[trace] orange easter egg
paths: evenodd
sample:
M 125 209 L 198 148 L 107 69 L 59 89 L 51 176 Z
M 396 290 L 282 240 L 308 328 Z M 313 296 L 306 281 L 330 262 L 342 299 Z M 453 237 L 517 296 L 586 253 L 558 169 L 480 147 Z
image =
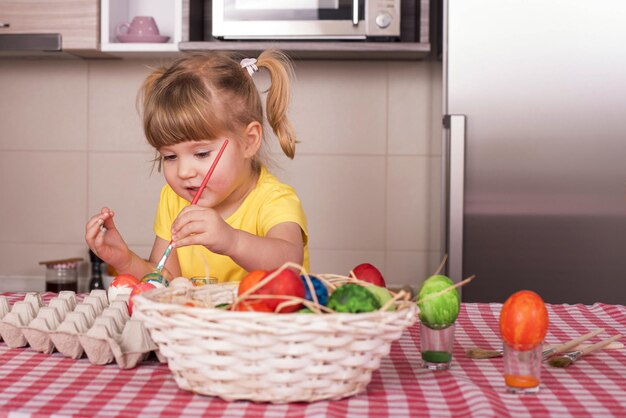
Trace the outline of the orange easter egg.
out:
M 523 290 L 517 292 L 510 296 L 504 304 L 500 314 L 499 325 L 502 338 L 508 345 L 518 350 L 529 350 L 542 343 L 546 335 L 549 323 L 548 313 L 545 305 L 541 297 L 534 292 L 527 290 Z

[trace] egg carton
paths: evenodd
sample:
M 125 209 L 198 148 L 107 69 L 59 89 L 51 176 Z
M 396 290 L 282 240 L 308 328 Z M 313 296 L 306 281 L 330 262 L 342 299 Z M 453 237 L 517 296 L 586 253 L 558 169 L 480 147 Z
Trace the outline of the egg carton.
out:
M 0 296 L 0 337 L 10 349 L 29 346 L 37 352 L 50 354 L 56 350 L 65 356 L 78 360 L 84 353 L 92 364 L 103 365 L 115 362 L 123 369 L 134 368 L 154 350 L 160 362 L 166 362 L 141 321 L 130 317 L 128 309 L 129 294 L 120 294 L 110 304 L 105 290 L 92 290 L 81 302 L 77 301 L 75 291 L 62 291 L 45 306 L 39 293 L 27 293 L 23 301 L 15 302 L 11 307 L 6 296 Z

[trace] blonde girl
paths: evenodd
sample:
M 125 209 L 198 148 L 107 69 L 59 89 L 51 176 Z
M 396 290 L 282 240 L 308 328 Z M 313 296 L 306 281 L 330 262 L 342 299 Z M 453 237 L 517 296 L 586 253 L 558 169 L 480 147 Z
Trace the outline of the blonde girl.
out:
M 102 259 L 121 273 L 128 273 L 140 278 L 152 271 L 171 240 L 175 248 L 165 266 L 167 275 L 190 277 L 211 275 L 221 281 L 239 281 L 248 271 L 273 269 L 288 261 L 308 265 L 306 219 L 295 189 L 282 183 L 268 171 L 264 158 L 263 109 L 260 95 L 253 81 L 253 74 L 260 69 L 267 69 L 271 79 L 266 101 L 267 121 L 274 132 L 284 153 L 290 158 L 294 157 L 296 140 L 293 129 L 287 117 L 287 106 L 290 94 L 289 78 L 291 67 L 288 59 L 278 51 L 265 51 L 257 59 L 243 58 L 227 53 L 205 53 L 191 54 L 177 60 L 167 67 L 157 69 L 147 77 L 140 92 L 145 136 L 156 151 L 159 167 L 163 172 L 167 184 L 162 188 L 154 222 L 155 241 L 148 262 L 128 248 L 114 222 L 115 213 L 107 207 L 91 217 L 86 226 L 86 240 L 90 248 Z M 197 204 L 189 205 L 218 151 L 227 138 L 228 144 Z

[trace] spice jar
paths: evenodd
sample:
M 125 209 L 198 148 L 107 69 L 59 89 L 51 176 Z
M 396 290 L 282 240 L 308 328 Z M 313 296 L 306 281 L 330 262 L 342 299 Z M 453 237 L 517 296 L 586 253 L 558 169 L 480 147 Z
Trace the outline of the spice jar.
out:
M 58 292 L 66 290 L 77 292 L 78 290 L 78 266 L 82 259 L 83 258 L 74 258 L 70 259 L 58 260 L 39 262 L 46 265 L 46 273 L 45 277 L 46 281 L 46 292 Z

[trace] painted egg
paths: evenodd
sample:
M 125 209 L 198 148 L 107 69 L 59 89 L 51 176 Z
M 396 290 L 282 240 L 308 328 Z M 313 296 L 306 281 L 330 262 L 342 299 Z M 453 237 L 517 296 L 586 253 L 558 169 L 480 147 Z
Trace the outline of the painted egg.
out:
M 133 309 L 133 298 L 138 295 L 144 292 L 146 292 L 152 290 L 156 288 L 153 284 L 145 282 L 141 282 L 134 286 L 130 294 L 130 298 L 128 304 L 128 306 L 129 314 L 132 315 Z
M 147 274 L 142 278 L 141 282 L 147 283 L 151 283 L 153 285 L 158 288 L 162 288 L 170 286 L 169 285 L 169 281 L 160 273 L 154 272 L 152 272 Z
M 423 302 L 418 303 L 420 310 L 419 318 L 422 323 L 432 329 L 442 329 L 447 327 L 454 323 L 458 316 L 460 308 L 460 297 L 457 289 L 453 289 L 441 295 L 427 299 L 427 297 L 448 288 L 454 284 L 447 276 L 441 275 L 433 275 L 423 282 L 418 292 L 417 301 L 428 299 Z
M 253 295 L 272 295 L 278 297 L 272 298 L 255 298 L 252 296 L 247 298 L 248 302 L 253 303 L 264 304 L 272 311 L 283 313 L 294 312 L 301 308 L 301 303 L 284 306 L 277 311 L 277 307 L 283 303 L 289 301 L 289 297 L 293 297 L 303 299 L 305 295 L 305 287 L 299 276 L 292 269 L 284 269 L 277 272 L 275 269 L 268 272 L 261 270 L 251 272 L 241 280 L 238 290 L 238 297 L 270 275 L 276 274 L 270 281 L 266 283 L 260 288 L 254 291 Z
M 374 285 L 369 285 L 364 287 L 374 295 L 382 307 L 393 298 L 391 294 L 387 288 Z M 394 311 L 397 309 L 395 304 L 391 303 L 385 311 Z
M 132 275 L 128 274 L 122 274 L 115 277 L 108 288 L 107 295 L 110 303 L 116 300 L 122 295 L 122 299 L 127 301 L 134 286 L 139 283 L 139 280 Z
M 503 340 L 512 347 L 518 350 L 530 350 L 543 342 L 549 325 L 549 319 L 546 307 L 541 297 L 533 291 L 523 290 L 515 293 L 508 298 L 502 307 L 499 322 L 500 332 Z
M 319 304 L 326 306 L 328 302 L 328 290 L 322 281 L 318 278 L 312 275 L 308 275 L 312 285 Z M 305 295 L 304 299 L 311 301 L 314 301 L 305 275 L 301 275 L 300 277 L 304 285 L 305 291 Z
M 352 272 L 357 279 L 368 282 L 380 287 L 386 287 L 386 283 L 382 274 L 375 266 L 369 263 L 362 263 L 355 267 Z
M 375 296 L 363 286 L 351 283 L 347 283 L 336 288 L 334 292 L 329 296 L 328 307 L 336 312 L 351 313 L 361 313 L 374 311 L 380 309 L 380 304 Z

